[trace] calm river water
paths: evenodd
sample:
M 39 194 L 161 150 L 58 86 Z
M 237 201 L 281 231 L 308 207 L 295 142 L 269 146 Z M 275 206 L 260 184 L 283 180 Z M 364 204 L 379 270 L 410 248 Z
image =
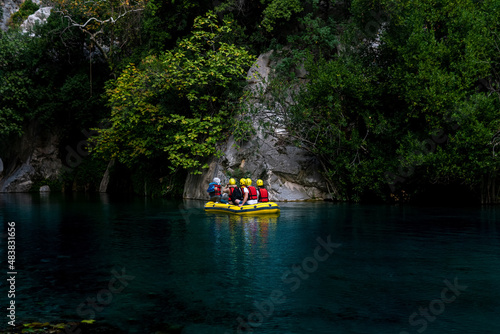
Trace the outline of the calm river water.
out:
M 0 302 L 4 311 L 0 328 L 9 328 L 6 308 L 14 298 L 16 307 L 16 323 L 36 321 L 61 322 L 95 318 L 132 333 L 151 333 L 162 327 L 183 327 L 182 333 L 286 333 L 375 333 L 379 334 L 446 333 L 464 333 L 499 334 L 500 328 L 500 207 L 431 207 L 355 205 L 326 203 L 280 203 L 282 211 L 279 217 L 248 217 L 208 214 L 203 211 L 203 202 L 154 200 L 139 198 L 116 198 L 105 195 L 17 194 L 0 194 L 0 223 L 3 227 L 0 242 L 0 270 L 5 278 L 1 282 Z M 7 222 L 15 222 L 16 253 L 15 298 L 8 297 Z

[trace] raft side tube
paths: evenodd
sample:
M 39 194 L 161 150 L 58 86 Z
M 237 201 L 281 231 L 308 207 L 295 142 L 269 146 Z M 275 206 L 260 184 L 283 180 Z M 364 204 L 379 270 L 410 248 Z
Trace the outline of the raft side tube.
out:
M 262 202 L 255 204 L 240 206 L 221 203 L 216 203 L 211 201 L 206 203 L 204 208 L 206 212 L 229 213 L 244 215 L 269 214 L 275 214 L 280 212 L 280 208 L 276 203 L 272 202 Z

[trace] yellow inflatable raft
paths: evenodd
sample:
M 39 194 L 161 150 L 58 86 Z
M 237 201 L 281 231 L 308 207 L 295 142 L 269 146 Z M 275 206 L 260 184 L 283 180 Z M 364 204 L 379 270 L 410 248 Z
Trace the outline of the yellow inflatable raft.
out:
M 257 204 L 239 206 L 235 205 L 226 204 L 209 201 L 210 202 L 206 203 L 204 208 L 206 212 L 221 213 L 232 213 L 242 215 L 251 215 L 272 214 L 276 214 L 280 212 L 280 208 L 276 203 L 272 202 L 261 202 Z

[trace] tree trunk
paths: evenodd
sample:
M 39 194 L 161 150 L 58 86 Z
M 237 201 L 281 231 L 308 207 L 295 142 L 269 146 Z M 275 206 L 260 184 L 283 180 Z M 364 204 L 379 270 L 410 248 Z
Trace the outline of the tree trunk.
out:
M 481 204 L 495 204 L 500 203 L 500 199 L 499 194 L 497 191 L 496 182 L 496 174 L 489 174 L 491 175 L 483 176 L 481 183 Z
M 114 166 L 115 160 L 113 159 L 111 159 L 107 167 L 100 184 L 99 188 L 99 192 L 104 193 L 108 192 L 107 191 L 110 179 L 111 168 Z

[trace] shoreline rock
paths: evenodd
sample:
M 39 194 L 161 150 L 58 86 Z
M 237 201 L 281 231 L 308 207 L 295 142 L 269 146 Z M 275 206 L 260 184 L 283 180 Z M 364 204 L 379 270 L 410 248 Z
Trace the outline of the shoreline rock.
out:
M 259 126 L 259 117 L 267 119 L 276 119 L 276 112 L 267 109 L 256 101 L 253 107 L 257 108 L 258 112 L 253 125 L 256 131 L 255 136 L 240 146 L 236 142 L 234 137 L 230 136 L 227 142 L 223 144 L 223 157 L 218 160 L 214 159 L 209 164 L 209 168 L 200 175 L 189 175 L 185 183 L 183 197 L 187 199 L 209 199 L 205 189 L 214 177 L 219 177 L 224 185 L 229 179 L 226 173 L 233 175 L 243 173 L 250 176 L 255 185 L 256 179 L 262 179 L 272 201 L 290 201 L 327 200 L 331 198 L 323 178 L 319 172 L 320 168 L 319 162 L 305 150 L 287 144 L 279 138 L 287 135 L 285 129 L 281 129 L 278 124 L 273 128 L 274 134 L 269 137 Z M 266 90 L 269 77 L 272 73 L 271 62 L 272 50 L 260 56 L 247 74 L 248 89 L 254 92 L 262 92 Z

